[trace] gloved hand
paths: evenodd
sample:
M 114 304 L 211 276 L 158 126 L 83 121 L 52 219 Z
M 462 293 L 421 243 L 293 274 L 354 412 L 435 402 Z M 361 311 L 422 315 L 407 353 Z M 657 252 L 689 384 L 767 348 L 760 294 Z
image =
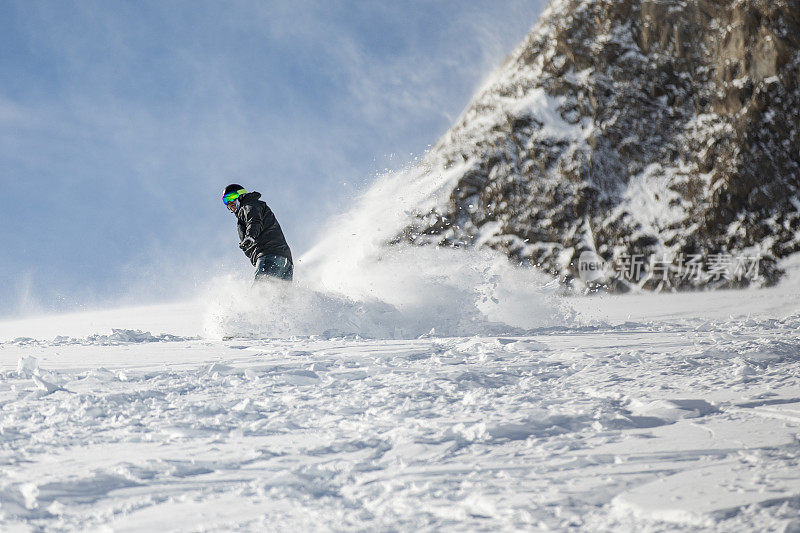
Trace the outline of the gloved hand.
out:
M 246 252 L 252 248 L 256 245 L 256 242 L 252 237 L 246 236 L 239 245 L 240 249 L 241 249 Z

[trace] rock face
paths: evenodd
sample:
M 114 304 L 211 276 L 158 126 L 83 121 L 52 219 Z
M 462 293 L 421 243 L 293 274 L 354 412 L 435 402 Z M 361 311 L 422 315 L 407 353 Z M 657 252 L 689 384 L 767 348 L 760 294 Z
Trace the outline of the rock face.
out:
M 443 182 L 437 194 L 414 212 L 407 228 L 394 241 L 447 246 L 488 246 L 502 251 L 520 263 L 539 266 L 567 282 L 625 290 L 635 287 L 662 290 L 774 283 L 782 275 L 775 262 L 800 248 L 800 0 L 553 0 L 531 33 L 479 93 L 454 126 L 427 155 L 425 173 Z M 582 276 L 581 253 L 595 254 L 603 267 L 597 276 Z

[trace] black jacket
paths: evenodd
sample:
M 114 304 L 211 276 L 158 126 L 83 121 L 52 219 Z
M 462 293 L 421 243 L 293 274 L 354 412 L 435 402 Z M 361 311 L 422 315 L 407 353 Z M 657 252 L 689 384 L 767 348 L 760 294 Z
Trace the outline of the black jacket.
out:
M 258 258 L 266 255 L 273 254 L 285 257 L 292 261 L 291 251 L 286 241 L 281 228 L 275 216 L 265 202 L 259 200 L 261 194 L 257 192 L 251 192 L 239 197 L 240 206 L 236 211 L 237 225 L 240 243 L 244 241 L 246 237 L 251 237 L 256 243 L 242 249 L 254 266 Z

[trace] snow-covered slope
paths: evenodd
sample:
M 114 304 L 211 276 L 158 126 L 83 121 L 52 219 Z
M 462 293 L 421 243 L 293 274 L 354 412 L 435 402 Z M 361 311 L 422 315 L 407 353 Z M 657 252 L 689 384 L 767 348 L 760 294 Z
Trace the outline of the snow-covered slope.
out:
M 561 309 L 548 324 L 524 331 L 501 320 L 473 320 L 470 333 L 410 337 L 401 332 L 437 323 L 432 315 L 414 325 L 401 310 L 328 293 L 326 305 L 301 288 L 280 291 L 269 307 L 246 314 L 208 296 L 194 303 L 0 323 L 0 530 L 194 531 L 199 530 L 515 530 L 519 529 L 793 531 L 800 527 L 800 445 L 800 308 L 797 282 L 770 289 L 691 294 L 557 298 L 549 309 Z M 395 319 L 398 338 L 374 337 Z M 445 283 L 430 301 L 461 293 Z M 241 333 L 246 322 L 251 336 L 218 340 L 219 333 Z M 526 302 L 533 312 L 543 302 L 538 296 Z M 362 322 L 341 319 L 357 309 Z M 441 327 L 467 328 L 465 323 L 442 322 Z
M 433 193 L 415 205 L 407 226 L 393 241 L 452 246 L 490 246 L 523 263 L 538 266 L 568 282 L 578 277 L 579 255 L 586 251 L 597 253 L 611 266 L 605 285 L 618 291 L 639 287 L 664 290 L 701 286 L 728 287 L 751 283 L 774 283 L 780 275 L 774 261 L 798 250 L 800 157 L 800 7 L 795 0 L 741 0 L 726 2 L 703 0 L 553 0 L 533 30 L 475 97 L 471 104 L 425 159 L 423 166 Z

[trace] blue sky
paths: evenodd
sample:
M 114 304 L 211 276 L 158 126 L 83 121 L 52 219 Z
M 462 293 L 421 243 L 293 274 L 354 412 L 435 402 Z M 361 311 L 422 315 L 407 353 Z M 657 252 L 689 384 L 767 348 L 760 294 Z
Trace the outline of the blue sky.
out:
M 436 141 L 464 108 L 475 89 L 527 33 L 546 2 L 534 0 L 369 2 L 365 1 L 106 1 L 52 2 L 4 0 L 0 2 L 0 181 L 3 191 L 0 213 L 0 316 L 128 303 L 179 299 L 191 294 L 197 283 L 223 271 L 247 271 L 251 267 L 237 247 L 233 217 L 221 206 L 220 190 L 235 181 L 261 192 L 280 220 L 296 258 L 313 245 L 317 232 L 384 168 L 398 166 Z

